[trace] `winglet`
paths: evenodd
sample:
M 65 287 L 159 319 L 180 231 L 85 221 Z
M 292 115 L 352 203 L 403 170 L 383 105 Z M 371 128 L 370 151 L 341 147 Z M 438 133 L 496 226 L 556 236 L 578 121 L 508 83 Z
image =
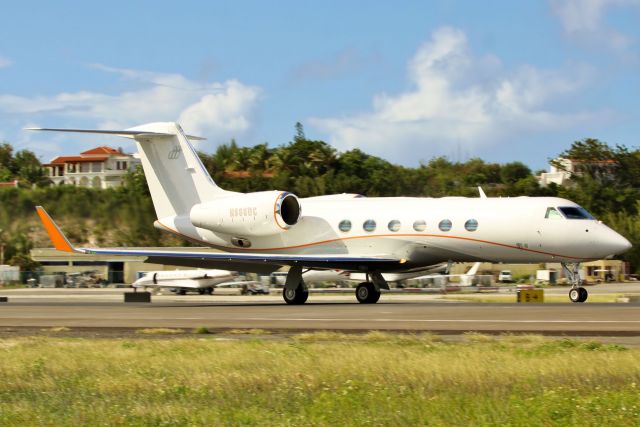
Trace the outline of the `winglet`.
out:
M 36 210 L 56 250 L 67 252 L 78 252 L 70 243 L 43 207 L 39 206 L 36 206 Z

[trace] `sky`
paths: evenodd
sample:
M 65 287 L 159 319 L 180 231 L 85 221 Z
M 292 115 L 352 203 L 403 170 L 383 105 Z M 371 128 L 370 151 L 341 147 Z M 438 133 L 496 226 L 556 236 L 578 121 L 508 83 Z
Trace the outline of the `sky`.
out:
M 476 156 L 492 162 L 522 161 L 534 169 L 547 168 L 547 161 L 570 147 L 573 141 L 589 137 L 635 149 L 640 143 L 640 0 L 432 1 L 373 2 L 369 1 L 187 1 L 179 3 L 164 1 L 38 1 L 0 2 L 3 17 L 0 27 L 0 139 L 12 143 L 16 149 L 31 149 L 45 162 L 58 155 L 72 155 L 101 144 L 135 151 L 129 140 L 110 137 L 25 132 L 23 127 L 52 127 L 122 129 L 154 121 L 178 121 L 188 133 L 208 138 L 197 147 L 209 153 L 233 138 L 242 146 L 267 142 L 273 147 L 292 141 L 295 122 L 302 122 L 307 138 L 325 140 L 340 151 L 357 148 L 401 165 L 416 166 L 440 155 L 459 162 Z

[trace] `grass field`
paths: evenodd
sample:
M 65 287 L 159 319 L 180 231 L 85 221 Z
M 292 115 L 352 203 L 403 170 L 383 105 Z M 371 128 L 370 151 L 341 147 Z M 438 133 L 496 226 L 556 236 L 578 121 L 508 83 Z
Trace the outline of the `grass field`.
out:
M 34 337 L 0 339 L 0 425 L 155 425 L 395 425 L 514 425 L 636 426 L 640 424 L 640 350 L 568 339 L 551 339 L 538 336 L 505 336 L 496 338 L 474 334 L 465 335 L 460 342 L 448 342 L 431 335 L 397 335 L 374 332 L 364 335 L 342 335 L 329 332 L 280 337 L 240 331 L 222 336 L 188 334 L 179 330 L 147 331 L 129 338 L 109 339 Z

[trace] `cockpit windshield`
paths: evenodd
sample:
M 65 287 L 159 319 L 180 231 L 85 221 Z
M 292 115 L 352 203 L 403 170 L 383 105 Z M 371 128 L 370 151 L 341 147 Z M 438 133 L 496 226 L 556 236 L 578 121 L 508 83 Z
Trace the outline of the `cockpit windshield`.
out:
M 545 218 L 550 219 L 561 219 L 563 218 L 561 214 L 558 212 L 556 208 L 552 207 L 548 207 L 546 211 Z
M 571 220 L 574 219 L 580 219 L 593 220 L 594 218 L 588 211 L 581 207 L 558 207 L 558 208 L 566 218 Z

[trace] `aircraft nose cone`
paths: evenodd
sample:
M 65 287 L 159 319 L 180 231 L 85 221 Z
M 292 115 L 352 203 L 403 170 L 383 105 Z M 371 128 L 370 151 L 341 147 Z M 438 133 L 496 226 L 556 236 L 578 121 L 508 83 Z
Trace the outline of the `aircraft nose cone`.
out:
M 611 246 L 613 250 L 613 254 L 620 254 L 625 252 L 631 248 L 632 244 L 624 237 L 614 232 L 614 236 L 611 237 Z

